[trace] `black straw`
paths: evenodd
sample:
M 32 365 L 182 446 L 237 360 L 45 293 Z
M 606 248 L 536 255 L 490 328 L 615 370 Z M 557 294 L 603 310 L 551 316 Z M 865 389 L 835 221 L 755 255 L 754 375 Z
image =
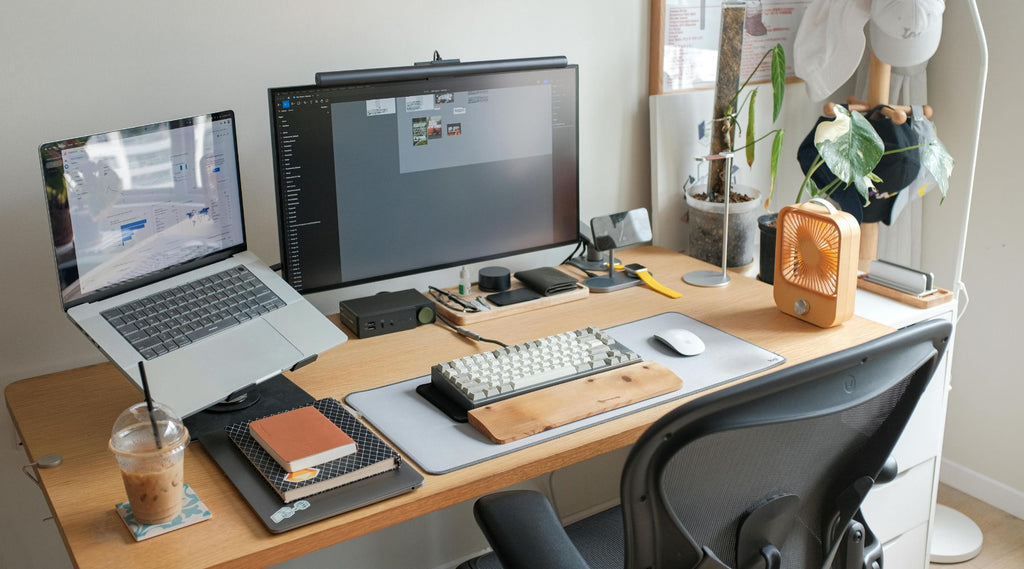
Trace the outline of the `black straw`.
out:
M 149 413 L 149 417 L 156 444 L 158 450 L 162 449 L 162 443 L 159 435 L 159 431 L 156 420 L 154 416 L 154 408 L 153 401 L 151 396 L 143 361 L 139 361 L 138 366 L 144 391 L 145 399 Z

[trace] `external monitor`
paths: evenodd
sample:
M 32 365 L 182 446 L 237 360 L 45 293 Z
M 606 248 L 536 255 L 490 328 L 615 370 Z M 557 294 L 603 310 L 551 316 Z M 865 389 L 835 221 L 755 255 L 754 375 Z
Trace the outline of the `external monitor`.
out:
M 572 244 L 577 241 L 579 201 L 578 166 L 578 68 L 563 64 L 524 70 L 509 65 L 451 64 L 434 68 L 417 66 L 332 74 L 348 79 L 328 84 L 273 88 L 269 92 L 283 276 L 299 292 L 309 293 Z

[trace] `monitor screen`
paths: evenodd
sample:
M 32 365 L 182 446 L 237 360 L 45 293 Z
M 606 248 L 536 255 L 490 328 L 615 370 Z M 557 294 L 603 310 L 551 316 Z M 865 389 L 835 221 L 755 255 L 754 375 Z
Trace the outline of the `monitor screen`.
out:
M 275 88 L 269 91 L 283 273 L 287 281 L 303 294 L 575 243 L 577 239 L 579 199 L 578 182 L 577 67 L 569 66 L 523 71 L 500 71 L 388 81 L 386 72 L 370 81 L 337 86 L 306 86 Z

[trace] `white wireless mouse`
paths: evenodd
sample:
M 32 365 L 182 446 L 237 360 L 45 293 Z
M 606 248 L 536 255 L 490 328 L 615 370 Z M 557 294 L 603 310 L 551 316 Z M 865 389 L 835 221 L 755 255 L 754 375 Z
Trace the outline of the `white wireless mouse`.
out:
M 695 334 L 688 330 L 680 328 L 675 328 L 658 332 L 652 336 L 667 346 L 677 353 L 683 356 L 695 356 L 701 354 L 705 349 L 705 345 L 701 339 Z

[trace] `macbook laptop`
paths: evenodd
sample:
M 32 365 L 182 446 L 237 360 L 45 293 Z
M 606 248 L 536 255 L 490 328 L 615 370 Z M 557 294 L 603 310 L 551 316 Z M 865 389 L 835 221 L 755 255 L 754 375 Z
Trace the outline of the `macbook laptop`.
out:
M 246 248 L 234 113 L 225 111 L 42 144 L 40 154 L 63 309 L 69 317 L 136 385 L 141 386 L 139 363 L 143 362 L 152 397 L 185 418 L 247 387 L 313 360 L 317 355 L 347 340 L 347 336 Z

